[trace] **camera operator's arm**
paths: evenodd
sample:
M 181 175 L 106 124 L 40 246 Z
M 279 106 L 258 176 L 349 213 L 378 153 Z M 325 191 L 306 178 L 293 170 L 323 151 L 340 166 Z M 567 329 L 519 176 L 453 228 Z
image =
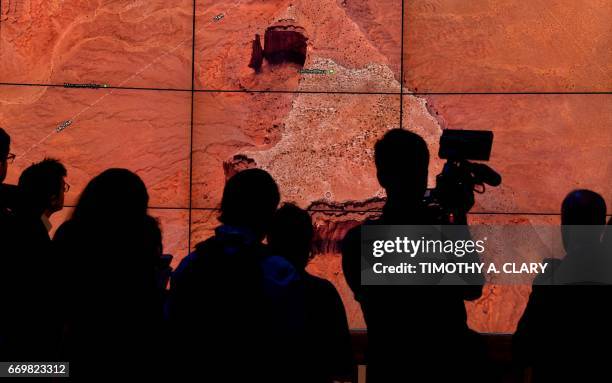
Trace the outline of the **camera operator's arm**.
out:
M 361 273 L 360 242 L 361 228 L 358 226 L 349 230 L 349 231 L 341 242 L 342 262 L 342 268 L 347 284 L 354 294 L 355 298 L 359 301 L 361 294 Z

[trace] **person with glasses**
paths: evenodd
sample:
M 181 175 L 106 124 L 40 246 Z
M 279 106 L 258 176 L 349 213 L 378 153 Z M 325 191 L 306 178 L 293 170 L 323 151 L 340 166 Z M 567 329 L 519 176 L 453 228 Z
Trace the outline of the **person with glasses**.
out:
M 9 152 L 11 139 L 6 131 L 0 128 L 0 306 L 9 300 L 7 293 L 9 286 L 7 282 L 10 271 L 8 263 L 11 252 L 10 243 L 9 239 L 12 237 L 11 228 L 14 227 L 13 220 L 13 215 L 11 210 L 13 197 L 17 193 L 12 193 L 17 188 L 11 185 L 6 185 L 3 183 L 6 177 L 8 169 L 8 164 L 13 162 L 14 156 Z M 0 316 L 0 360 L 4 360 L 4 356 L 6 348 L 6 342 L 8 329 L 4 315 Z
M 14 162 L 16 155 L 10 152 L 10 147 L 11 139 L 7 132 L 0 127 L 0 225 L 8 219 L 11 214 L 11 211 L 15 204 L 17 199 L 17 188 L 13 185 L 9 185 L 3 183 L 7 175 L 8 169 L 8 165 Z
M 4 181 L 6 178 L 8 170 L 8 164 L 12 164 L 15 158 L 14 154 L 10 153 L 10 147 L 11 139 L 7 132 L 0 127 L 0 243 L 5 243 L 9 237 L 9 228 L 12 227 L 11 220 L 13 217 L 13 210 L 17 202 L 18 196 L 17 187 L 14 185 L 5 184 Z M 0 246 L 0 250 L 6 253 L 5 246 Z
M 14 216 L 10 230 L 10 251 L 3 261 L 11 271 L 7 278 L 7 292 L 8 298 L 4 306 L 5 328 L 5 355 L 1 355 L 7 360 L 34 360 L 53 361 L 57 356 L 57 349 L 62 328 L 58 298 L 61 289 L 62 277 L 62 269 L 55 253 L 49 233 L 51 229 L 50 218 L 64 207 L 64 196 L 69 187 L 65 180 L 67 172 L 63 164 L 54 159 L 45 159 L 26 168 L 21 175 L 18 182 L 18 202 L 13 212 Z
M 52 215 L 63 209 L 65 193 L 69 190 L 70 186 L 65 180 L 67 173 L 66 168 L 58 160 L 52 159 L 44 159 L 43 161 L 34 164 L 24 170 L 19 179 L 18 188 L 19 186 L 20 203 L 17 210 L 18 215 L 36 218 L 42 221 L 47 233 L 51 230 L 51 225 L 49 221 Z

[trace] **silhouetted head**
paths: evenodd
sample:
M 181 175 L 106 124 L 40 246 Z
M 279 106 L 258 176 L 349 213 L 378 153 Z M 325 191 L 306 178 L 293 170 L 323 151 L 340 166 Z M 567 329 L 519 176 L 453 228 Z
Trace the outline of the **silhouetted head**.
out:
M 562 204 L 561 215 L 562 232 L 564 245 L 567 250 L 573 247 L 595 243 L 600 241 L 606 218 L 606 205 L 604 200 L 601 195 L 592 191 L 583 189 L 573 191 L 566 196 Z
M 40 162 L 30 166 L 23 171 L 19 179 L 18 184 L 20 196 L 20 203 L 19 210 L 40 217 L 43 213 L 49 217 L 54 213 L 62 209 L 64 205 L 64 195 L 68 187 L 64 179 L 67 175 L 66 167 L 57 160 L 47 158 Z
M 8 165 L 8 157 L 10 149 L 10 136 L 6 133 L 7 132 L 0 127 L 0 183 L 2 183 L 6 177 Z
M 146 220 L 149 197 L 145 184 L 138 175 L 126 169 L 113 168 L 104 171 L 90 181 L 81 194 L 71 219 L 81 222 L 93 222 L 122 224 L 136 221 Z
M 375 145 L 375 162 L 377 170 L 377 177 L 380 184 L 385 190 L 390 201 L 400 202 L 417 203 L 422 200 L 427 187 L 429 153 L 426 143 L 423 138 L 412 132 L 402 129 L 394 129 L 387 132 Z
M 305 269 L 311 257 L 311 245 L 314 233 L 311 217 L 308 212 L 290 203 L 286 203 L 276 211 L 271 224 L 268 236 L 268 243 L 273 254 L 283 256 L 293 264 L 296 269 L 301 270 Z
M 236 174 L 227 181 L 224 190 L 221 205 L 221 214 L 219 219 L 222 223 L 233 226 L 247 228 L 253 231 L 260 239 L 264 237 L 272 217 L 280 201 L 280 196 L 277 184 L 268 172 L 260 169 L 247 169 Z

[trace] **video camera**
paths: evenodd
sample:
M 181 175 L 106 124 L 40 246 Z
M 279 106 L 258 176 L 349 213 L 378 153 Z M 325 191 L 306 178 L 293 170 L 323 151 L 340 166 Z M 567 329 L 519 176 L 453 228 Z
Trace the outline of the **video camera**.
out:
M 487 165 L 469 161 L 489 161 L 493 139 L 493 131 L 480 131 L 445 129 L 440 139 L 439 152 L 439 158 L 447 160 L 441 173 L 436 176 L 436 188 L 427 190 L 425 200 L 428 205 L 439 208 L 442 216 L 441 220 L 446 223 L 452 223 L 457 215 L 465 215 L 474 204 L 474 192 L 481 194 L 485 192 L 485 185 L 496 186 L 501 185 L 501 175 Z

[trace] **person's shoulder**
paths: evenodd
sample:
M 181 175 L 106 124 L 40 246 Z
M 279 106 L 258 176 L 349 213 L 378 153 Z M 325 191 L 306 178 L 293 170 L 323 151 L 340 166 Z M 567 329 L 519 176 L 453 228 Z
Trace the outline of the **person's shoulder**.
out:
M 195 245 L 195 250 L 191 252 L 181 260 L 179 264 L 175 270 L 173 274 L 177 276 L 180 276 L 200 267 L 200 265 L 206 258 L 210 256 L 210 253 L 215 242 L 214 237 L 211 237 Z
M 195 257 L 197 256 L 197 252 L 191 252 L 180 261 L 178 266 L 176 268 L 173 273 L 173 275 L 177 276 L 177 277 L 182 275 L 188 271 L 190 269 L 191 269 L 194 262 Z
M 326 279 L 316 276 L 305 271 L 302 277 L 305 282 L 306 283 L 313 286 L 326 289 L 324 288 L 334 287 L 333 284 Z
M 303 279 L 306 286 L 316 292 L 320 295 L 330 296 L 334 297 L 336 296 L 340 297 L 339 293 L 333 283 L 328 280 L 311 274 L 307 272 L 304 272 Z
M 77 223 L 73 220 L 71 219 L 67 219 L 69 220 L 64 221 L 58 228 L 56 232 L 62 232 L 66 233 L 67 232 L 69 233 L 75 231 L 78 227 Z
M 355 226 L 348 230 L 344 238 L 344 240 L 350 239 L 355 237 L 359 236 L 363 225 L 363 223 Z
M 384 221 L 380 218 L 374 219 L 367 219 L 349 229 L 343 238 L 341 242 L 341 249 L 355 248 L 360 241 L 361 235 L 363 228 L 368 226 L 383 225 Z
M 201 267 L 198 266 L 198 259 L 199 257 L 198 252 L 194 251 L 185 256 L 179 263 L 177 267 L 171 272 L 171 288 L 173 289 L 179 286 L 189 286 L 198 281 L 204 282 L 203 278 L 199 278 L 197 274 L 201 272 Z
M 350 229 L 347 232 L 347 233 L 344 238 L 346 240 L 352 240 L 360 237 L 362 229 L 367 226 L 376 225 L 382 224 L 382 221 L 379 219 L 368 219 L 354 226 Z
M 59 226 L 52 238 L 51 245 L 54 250 L 56 255 L 66 263 L 70 264 L 74 262 L 78 264 L 82 262 L 87 262 L 87 258 L 82 258 L 80 253 L 81 249 L 86 248 L 91 245 L 81 231 L 81 227 L 77 223 L 72 220 L 67 220 Z
M 195 253 L 199 254 L 198 258 L 199 257 L 206 255 L 215 250 L 219 243 L 219 241 L 216 236 L 214 236 L 214 235 L 198 243 L 194 246 L 194 255 Z
M 78 232 L 80 228 L 77 222 L 71 219 L 68 219 L 59 226 L 55 232 L 54 237 L 53 235 L 53 240 L 56 241 L 62 240 L 74 236 L 80 237 L 81 236 Z

